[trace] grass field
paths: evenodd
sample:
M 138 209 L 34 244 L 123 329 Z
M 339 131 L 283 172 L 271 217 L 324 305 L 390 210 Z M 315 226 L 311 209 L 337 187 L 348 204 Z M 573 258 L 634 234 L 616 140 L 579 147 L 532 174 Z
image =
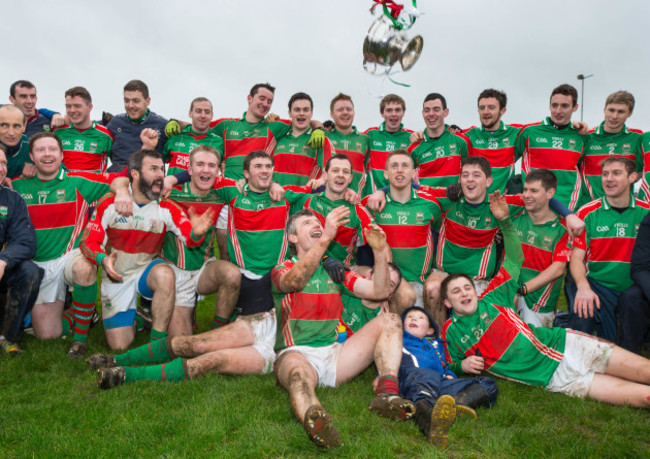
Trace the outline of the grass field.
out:
M 174 384 L 167 383 L 141 382 L 103 391 L 94 386 L 95 376 L 84 361 L 71 361 L 65 356 L 71 341 L 63 339 L 40 341 L 26 335 L 22 342 L 27 352 L 17 357 L 0 356 L 0 457 L 253 457 L 311 457 L 325 453 L 313 445 L 290 412 L 287 394 L 277 386 L 272 375 L 239 377 L 215 375 Z M 325 408 L 330 412 L 343 439 L 343 446 L 326 454 L 343 457 L 650 457 L 650 418 L 647 412 L 625 407 L 613 407 L 589 400 L 580 400 L 505 381 L 499 381 L 500 396 L 493 409 L 479 409 L 479 421 L 460 419 L 451 428 L 448 449 L 443 452 L 426 443 L 413 422 L 396 422 L 381 418 L 368 411 L 367 406 L 374 395 L 370 387 L 375 374 L 371 367 L 354 381 L 336 389 L 321 389 L 318 393 Z M 89 353 L 107 352 L 102 326 L 91 329 Z M 199 327 L 207 330 L 214 298 L 209 298 L 199 305 Z M 146 343 L 149 333 L 140 333 L 136 344 Z

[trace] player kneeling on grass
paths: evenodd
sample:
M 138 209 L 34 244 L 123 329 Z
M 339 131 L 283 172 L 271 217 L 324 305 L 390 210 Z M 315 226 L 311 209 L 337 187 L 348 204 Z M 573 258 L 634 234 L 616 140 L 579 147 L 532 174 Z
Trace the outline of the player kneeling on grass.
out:
M 371 224 L 364 235 L 373 250 L 376 264 L 372 281 L 350 271 L 346 272 L 343 284 L 334 283 L 322 265 L 322 256 L 335 236 L 338 227 L 347 223 L 350 212 L 348 208 L 341 206 L 332 210 L 327 217 L 325 228 L 311 211 L 304 209 L 291 216 L 287 226 L 288 238 L 295 256 L 274 268 L 272 275 L 275 307 L 279 318 L 276 346 L 277 358 L 275 365 L 275 373 L 280 385 L 289 392 L 292 409 L 314 443 L 327 448 L 338 446 L 341 442 L 340 436 L 332 424 L 332 420 L 322 407 L 315 393 L 316 385 L 335 387 L 355 377 L 375 361 L 379 375 L 377 397 L 370 403 L 370 409 L 382 415 L 399 419 L 409 419 L 415 411 L 413 404 L 398 395 L 397 374 L 400 362 L 402 333 L 398 315 L 389 313 L 381 314 L 364 326 L 342 344 L 335 342 L 337 337 L 336 329 L 343 309 L 342 295 L 353 295 L 363 299 L 380 300 L 387 299 L 399 283 L 399 276 L 396 271 L 390 272 L 387 263 L 385 234 L 377 225 Z
M 508 214 L 508 207 L 498 191 L 490 196 L 490 207 L 494 216 L 498 219 L 504 238 L 506 257 L 501 268 L 479 299 L 471 278 L 463 274 L 453 274 L 446 278 L 440 286 L 444 304 L 454 312 L 442 330 L 453 370 L 462 369 L 465 373 L 478 374 L 485 369 L 493 375 L 577 397 L 588 396 L 597 400 L 619 405 L 627 404 L 637 407 L 650 409 L 650 361 L 603 340 L 569 329 L 536 327 L 525 324 L 515 312 L 513 301 L 518 287 L 517 281 L 523 263 L 523 252 L 514 228 Z
M 134 321 L 138 294 L 152 300 L 152 321 L 151 340 L 161 339 L 166 337 L 175 302 L 174 273 L 170 266 L 158 257 L 167 231 L 172 231 L 187 247 L 197 247 L 203 242 L 204 236 L 213 223 L 214 213 L 209 209 L 199 216 L 190 208 L 190 220 L 177 205 L 166 199 L 159 200 L 163 188 L 164 166 L 161 154 L 154 150 L 141 150 L 132 154 L 128 162 L 133 208 L 133 215 L 123 216 L 118 211 L 114 195 L 108 194 L 99 202 L 91 220 L 84 231 L 80 248 L 85 257 L 96 265 L 102 267 L 101 301 L 104 327 L 108 345 L 114 349 L 126 349 L 135 337 Z
M 449 368 L 449 364 L 444 355 L 443 341 L 438 338 L 438 328 L 431 316 L 422 308 L 413 306 L 402 313 L 403 327 L 403 347 L 399 375 L 399 386 L 401 394 L 415 403 L 416 413 L 414 420 L 423 434 L 433 443 L 442 448 L 446 446 L 447 432 L 457 415 L 468 415 L 476 419 L 477 415 L 474 408 L 481 406 L 492 406 L 496 400 L 498 389 L 495 381 L 490 377 L 464 378 L 459 379 Z

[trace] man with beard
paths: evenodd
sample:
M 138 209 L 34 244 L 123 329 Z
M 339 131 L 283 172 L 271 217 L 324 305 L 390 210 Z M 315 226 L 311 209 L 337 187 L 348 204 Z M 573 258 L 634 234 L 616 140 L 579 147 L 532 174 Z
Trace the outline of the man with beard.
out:
M 170 230 L 189 247 L 196 247 L 201 243 L 213 220 L 213 212 L 208 210 L 199 216 L 190 208 L 190 220 L 177 205 L 165 199 L 158 201 L 162 191 L 164 174 L 164 163 L 161 155 L 155 150 L 141 150 L 132 154 L 128 162 L 128 167 L 133 205 L 133 215 L 125 216 L 118 213 L 115 204 L 115 196 L 108 194 L 98 204 L 91 221 L 84 231 L 80 248 L 85 256 L 97 266 L 102 266 L 101 296 L 104 325 L 108 345 L 114 349 L 123 349 L 129 346 L 135 337 L 134 321 L 138 294 L 152 301 L 152 319 L 151 340 L 166 338 L 175 302 L 175 278 L 172 268 L 157 257 L 163 244 L 165 233 Z M 111 247 L 110 254 L 105 251 L 107 246 Z

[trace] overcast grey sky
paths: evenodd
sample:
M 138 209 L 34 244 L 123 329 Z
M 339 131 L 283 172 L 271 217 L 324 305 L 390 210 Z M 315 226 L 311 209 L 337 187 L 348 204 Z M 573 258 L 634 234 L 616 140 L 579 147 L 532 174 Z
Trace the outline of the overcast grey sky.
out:
M 421 16 L 409 33 L 423 35 L 423 55 L 412 70 L 393 77 L 412 86 L 407 89 L 366 73 L 362 67 L 362 43 L 373 18 L 369 12 L 371 0 L 291 1 L 163 1 L 114 0 L 106 2 L 33 0 L 2 3 L 5 44 L 1 48 L 0 87 L 6 88 L 2 102 L 7 101 L 9 85 L 17 79 L 30 79 L 38 88 L 39 106 L 64 111 L 64 90 L 79 84 L 89 89 L 94 101 L 93 117 L 100 118 L 102 110 L 123 113 L 122 86 L 135 77 L 148 83 L 152 100 L 151 109 L 164 116 L 187 117 L 190 99 L 200 95 L 209 97 L 215 106 L 215 117 L 240 116 L 245 109 L 246 95 L 253 83 L 267 81 L 278 87 L 272 111 L 286 117 L 288 98 L 296 91 L 307 91 L 315 100 L 315 117 L 321 121 L 329 117 L 329 100 L 340 91 L 350 94 L 356 103 L 356 125 L 360 130 L 380 123 L 377 95 L 395 92 L 407 101 L 406 127 L 422 130 L 421 103 L 427 92 L 439 92 L 446 96 L 450 109 L 448 121 L 466 127 L 477 123 L 476 96 L 487 86 L 507 91 L 509 99 L 505 122 L 527 123 L 541 120 L 548 112 L 548 96 L 556 85 L 567 82 L 580 88 L 577 74 L 595 74 L 585 82 L 585 119 L 590 126 L 601 122 L 605 96 L 621 88 L 633 92 L 638 104 L 628 126 L 650 131 L 650 41 L 647 37 L 650 3 L 646 0 L 548 0 L 535 2 L 522 0 L 419 0 Z

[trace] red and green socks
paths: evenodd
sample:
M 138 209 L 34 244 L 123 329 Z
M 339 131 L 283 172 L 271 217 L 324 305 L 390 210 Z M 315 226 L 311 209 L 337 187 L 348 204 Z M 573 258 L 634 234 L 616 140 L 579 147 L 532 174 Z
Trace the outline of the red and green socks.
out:
M 87 286 L 82 286 L 74 283 L 73 289 L 73 305 L 70 311 L 74 316 L 74 329 L 73 341 L 86 342 L 89 328 L 95 308 L 95 304 L 97 296 L 97 283 Z
M 399 389 L 398 380 L 396 376 L 389 375 L 379 376 L 376 392 L 378 394 L 399 394 Z

